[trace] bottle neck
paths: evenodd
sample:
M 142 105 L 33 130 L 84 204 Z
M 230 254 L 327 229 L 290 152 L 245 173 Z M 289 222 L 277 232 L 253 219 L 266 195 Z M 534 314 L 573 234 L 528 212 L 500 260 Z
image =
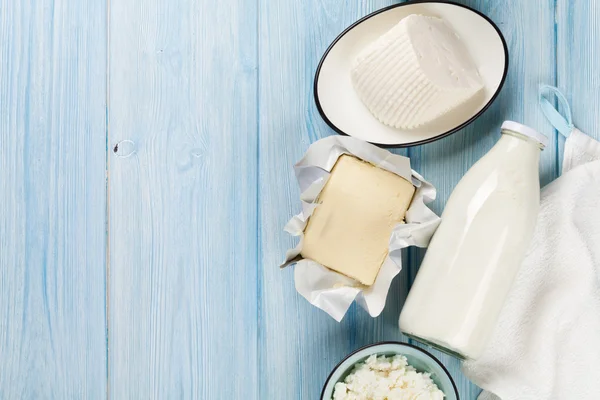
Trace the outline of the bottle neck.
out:
M 540 151 L 544 149 L 544 146 L 538 141 L 528 136 L 523 135 L 523 134 L 506 129 L 502 129 L 501 133 L 502 133 L 503 137 L 508 136 L 508 137 L 512 137 L 523 141 L 528 144 L 536 148 Z
M 540 154 L 543 147 L 539 142 L 531 138 L 515 132 L 503 130 L 501 138 L 497 144 L 498 150 L 502 155 L 502 158 L 505 163 L 513 164 L 514 166 L 521 165 L 527 165 L 533 170 L 537 170 L 539 166 Z

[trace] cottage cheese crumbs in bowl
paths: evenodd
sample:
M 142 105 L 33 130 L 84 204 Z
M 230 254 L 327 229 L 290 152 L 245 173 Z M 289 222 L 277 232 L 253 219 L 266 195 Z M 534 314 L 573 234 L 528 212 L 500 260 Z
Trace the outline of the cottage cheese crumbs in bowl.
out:
M 457 388 L 446 368 L 432 355 L 426 351 L 410 344 L 397 342 L 383 342 L 364 347 L 350 354 L 339 363 L 333 370 L 325 383 L 321 396 L 321 400 L 459 400 Z
M 333 400 L 444 400 L 444 394 L 432 380 L 429 373 L 418 372 L 415 368 L 408 364 L 407 358 L 401 355 L 387 356 L 373 354 L 364 362 L 356 364 L 353 370 L 343 381 L 335 384 Z

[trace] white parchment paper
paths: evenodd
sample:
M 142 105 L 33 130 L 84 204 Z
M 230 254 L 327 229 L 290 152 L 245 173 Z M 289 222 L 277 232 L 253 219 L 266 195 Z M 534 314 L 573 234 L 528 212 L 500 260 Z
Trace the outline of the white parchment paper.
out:
M 411 170 L 409 158 L 393 154 L 386 150 L 352 137 L 331 136 L 313 143 L 304 156 L 294 167 L 301 193 L 302 212 L 290 219 L 283 230 L 301 239 L 296 247 L 287 251 L 285 261 L 281 268 L 295 264 L 295 289 L 312 304 L 323 310 L 339 322 L 355 299 L 372 317 L 378 316 L 384 308 L 386 299 L 392 280 L 402 270 L 401 249 L 412 245 L 426 248 L 441 219 L 425 205 L 434 200 L 436 195 L 435 188 L 417 173 Z M 406 223 L 397 225 L 391 234 L 388 254 L 373 285 L 365 286 L 353 279 L 329 269 L 312 260 L 301 258 L 304 228 L 317 205 L 316 199 L 326 183 L 330 173 L 337 160 L 343 154 L 352 155 L 398 175 L 412 182 L 416 191 L 405 218 Z

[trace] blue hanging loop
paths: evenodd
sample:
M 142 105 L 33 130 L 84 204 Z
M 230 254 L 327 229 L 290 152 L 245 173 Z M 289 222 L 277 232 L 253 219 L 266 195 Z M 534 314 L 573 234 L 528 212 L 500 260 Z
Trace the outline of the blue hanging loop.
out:
M 547 85 L 542 85 L 539 90 L 539 103 L 544 114 L 550 122 L 563 136 L 568 137 L 574 128 L 570 107 L 568 102 L 563 94 L 555 87 Z M 564 115 L 559 112 L 557 108 L 546 98 L 553 94 L 557 99 L 563 111 Z

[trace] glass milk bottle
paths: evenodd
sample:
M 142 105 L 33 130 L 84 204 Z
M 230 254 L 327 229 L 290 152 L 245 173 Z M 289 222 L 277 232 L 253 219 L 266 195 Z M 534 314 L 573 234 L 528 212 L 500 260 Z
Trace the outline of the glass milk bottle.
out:
M 495 326 L 505 299 L 530 243 L 538 214 L 540 193 L 539 176 L 539 154 L 547 142 L 547 137 L 528 127 L 508 120 L 502 124 L 502 135 L 496 145 L 468 171 L 453 191 L 442 214 L 442 221 L 432 239 L 401 313 L 399 322 L 401 331 L 416 339 L 462 358 L 475 359 L 480 356 Z

